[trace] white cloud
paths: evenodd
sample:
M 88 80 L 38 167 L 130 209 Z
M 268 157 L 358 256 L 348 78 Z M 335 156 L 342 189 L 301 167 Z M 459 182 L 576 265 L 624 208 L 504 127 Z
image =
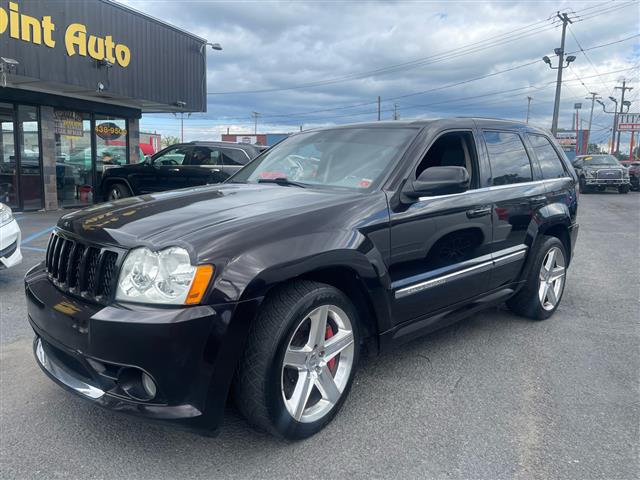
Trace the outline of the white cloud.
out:
M 560 28 L 548 22 L 526 27 L 554 15 L 556 10 L 578 12 L 571 29 L 585 49 L 639 33 L 637 4 L 599 15 L 594 14 L 629 2 L 425 2 L 285 2 L 129 1 L 131 6 L 223 45 L 223 52 L 208 51 L 208 91 L 215 92 L 272 89 L 325 81 L 435 55 L 517 29 L 524 38 L 508 37 L 503 44 L 467 55 L 450 54 L 447 60 L 354 80 L 314 87 L 254 94 L 210 95 L 207 114 L 195 114 L 185 122 L 185 139 L 215 138 L 228 127 L 233 131 L 252 131 L 251 110 L 263 113 L 260 131 L 293 131 L 301 124 L 308 126 L 376 119 L 375 103 L 356 108 L 285 117 L 275 115 L 319 110 L 375 101 L 379 94 L 382 98 L 383 118 L 391 118 L 394 103 L 398 103 L 401 117 L 476 115 L 524 119 L 528 95 L 533 96 L 531 121 L 549 127 L 553 105 L 555 70 L 548 69 L 543 62 L 467 84 L 404 98 L 392 99 L 410 93 L 429 90 L 526 63 L 548 55 L 555 61 L 553 50 L 560 43 Z M 616 81 L 625 76 L 637 87 L 640 50 L 637 39 L 587 52 L 593 65 L 579 52 L 571 69 L 565 72 L 560 125 L 570 129 L 573 103 L 581 101 L 587 108 L 586 91 L 597 91 L 605 98 L 612 94 Z M 143 117 L 142 128 L 178 135 L 180 122 L 169 115 Z M 602 126 L 611 124 L 611 117 L 598 111 L 593 121 Z M 580 50 L 568 31 L 566 51 Z M 636 70 L 610 75 L 604 73 L 636 66 Z M 496 96 L 486 94 L 522 88 Z M 460 98 L 488 95 L 465 101 Z M 606 138 L 606 128 L 598 134 Z M 628 98 L 635 99 L 637 89 Z M 584 87 L 575 75 L 584 80 Z

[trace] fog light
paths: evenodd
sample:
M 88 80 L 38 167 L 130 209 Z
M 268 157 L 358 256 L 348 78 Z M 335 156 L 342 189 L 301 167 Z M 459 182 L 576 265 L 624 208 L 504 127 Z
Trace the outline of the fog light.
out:
M 151 397 L 149 398 L 153 398 L 155 397 L 157 392 L 157 388 L 155 383 L 151 377 L 147 374 L 146 373 L 142 373 L 142 382 L 144 389 L 149 396 Z
M 117 381 L 121 389 L 130 397 L 139 401 L 150 401 L 156 396 L 157 388 L 151 377 L 138 368 L 128 367 L 120 369 Z

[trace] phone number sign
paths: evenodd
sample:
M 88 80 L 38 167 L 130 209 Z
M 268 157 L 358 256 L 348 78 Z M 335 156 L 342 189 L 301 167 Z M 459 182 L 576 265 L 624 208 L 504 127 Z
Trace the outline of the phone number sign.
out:
M 95 129 L 96 135 L 105 140 L 114 140 L 118 138 L 127 134 L 127 130 L 118 126 L 112 122 L 105 122 L 100 124 L 96 125 Z

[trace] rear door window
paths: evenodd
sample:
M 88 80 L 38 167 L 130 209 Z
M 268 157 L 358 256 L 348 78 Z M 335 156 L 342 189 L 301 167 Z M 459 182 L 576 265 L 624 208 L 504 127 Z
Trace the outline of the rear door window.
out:
M 484 131 L 483 134 L 489 158 L 492 175 L 491 185 L 503 185 L 514 184 L 532 181 L 532 173 L 531 164 L 525 147 L 519 135 L 515 132 L 495 131 Z
M 249 162 L 249 158 L 244 152 L 243 150 L 230 148 L 222 148 L 221 151 L 223 158 L 224 164 L 228 166 L 242 166 Z
M 207 147 L 198 146 L 193 149 L 190 161 L 190 165 L 197 166 L 222 166 L 222 156 L 219 150 L 215 148 L 211 148 Z
M 533 134 L 526 134 L 531 144 L 534 152 L 538 161 L 543 174 L 543 178 L 548 179 L 566 177 L 566 172 L 563 163 L 555 149 L 547 138 L 541 135 Z

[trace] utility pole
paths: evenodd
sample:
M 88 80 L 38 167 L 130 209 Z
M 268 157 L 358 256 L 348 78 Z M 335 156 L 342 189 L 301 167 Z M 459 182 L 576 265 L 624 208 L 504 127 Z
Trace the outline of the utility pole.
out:
M 396 103 L 394 103 L 394 114 L 393 118 L 394 120 L 398 120 L 399 119 L 399 115 L 397 110 L 398 108 L 398 104 Z
M 623 80 L 621 88 L 617 86 L 614 88 L 622 91 L 620 105 L 619 113 L 621 114 L 623 113 L 625 93 L 626 90 L 632 90 L 634 87 L 626 87 L 626 80 Z M 614 153 L 619 152 L 620 146 L 620 138 L 621 132 L 617 129 L 617 135 L 616 148 Z M 617 128 L 617 114 L 616 116 L 616 130 Z
M 528 100 L 527 107 L 526 121 L 527 125 L 529 123 L 530 113 L 530 109 L 532 98 L 531 96 L 527 96 L 527 102 Z
M 379 95 L 377 98 L 377 112 L 378 116 L 377 120 L 380 121 L 381 119 L 381 98 Z
M 254 120 L 254 135 L 258 133 L 257 132 L 258 118 L 262 115 L 258 112 L 254 112 L 256 111 L 252 112 L 252 117 Z
M 181 143 L 184 143 L 184 112 L 180 112 L 181 128 Z M 190 117 L 192 113 L 188 113 L 188 117 Z M 175 112 L 174 115 L 177 119 L 177 115 Z
M 591 106 L 589 120 L 587 133 L 585 141 L 586 141 L 586 153 L 588 154 L 589 143 L 591 130 L 592 128 L 592 124 L 594 105 L 596 98 L 599 98 L 597 92 L 590 92 L 588 93 L 592 96 L 584 98 L 588 100 L 590 99 L 591 101 Z
M 564 63 L 564 54 L 566 31 L 567 26 L 569 23 L 573 23 L 569 18 L 567 13 L 563 13 L 557 12 L 557 16 L 562 22 L 562 26 L 561 45 L 559 49 L 554 49 L 559 58 L 556 88 L 553 115 L 552 126 L 551 131 L 554 136 L 557 134 L 561 92 L 562 78 Z

